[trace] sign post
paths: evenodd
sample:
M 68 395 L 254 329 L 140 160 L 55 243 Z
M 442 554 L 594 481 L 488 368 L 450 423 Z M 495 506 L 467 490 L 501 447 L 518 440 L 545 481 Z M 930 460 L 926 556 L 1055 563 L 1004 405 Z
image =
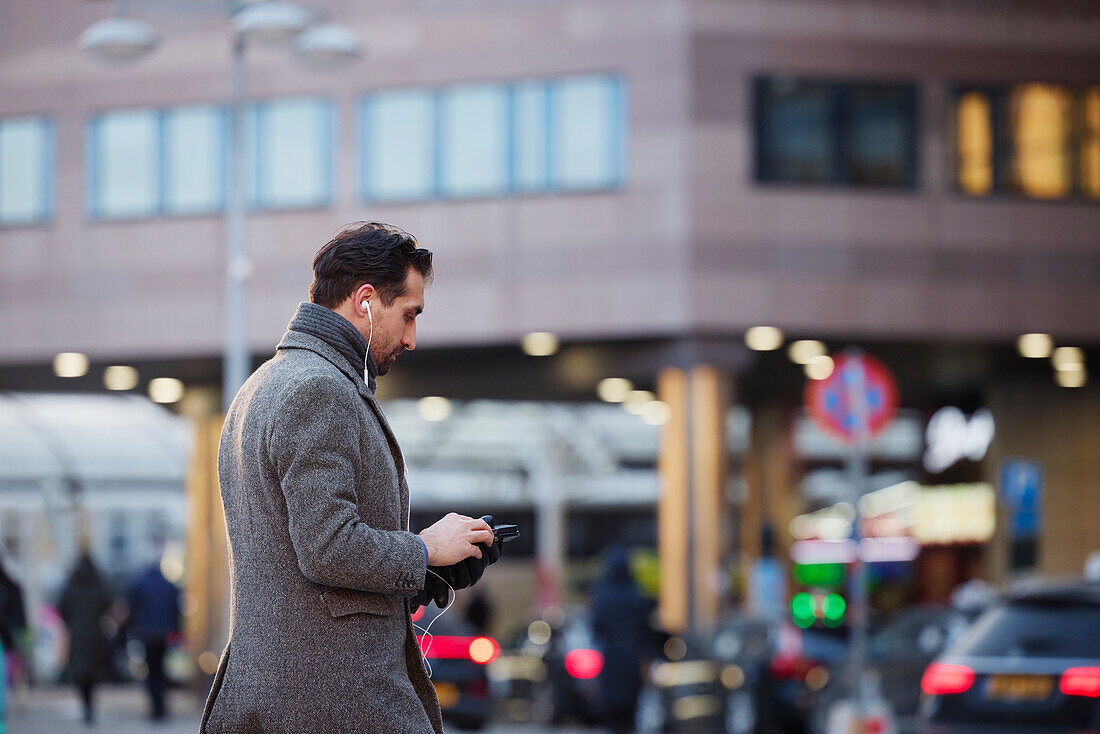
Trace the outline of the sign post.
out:
M 870 712 L 870 683 L 866 677 L 867 623 L 867 587 L 866 564 L 864 559 L 859 501 L 865 492 L 868 473 L 868 446 L 872 437 L 886 428 L 895 417 L 898 400 L 896 386 L 888 370 L 878 361 L 865 355 L 858 348 L 850 348 L 836 360 L 833 373 L 825 380 L 811 381 L 806 389 L 806 406 L 812 418 L 826 431 L 846 442 L 850 448 L 846 466 L 850 500 L 855 512 L 852 539 L 857 550 L 853 561 L 849 595 L 852 614 L 850 663 L 852 671 L 852 680 L 856 681 L 856 716 L 862 733 Z

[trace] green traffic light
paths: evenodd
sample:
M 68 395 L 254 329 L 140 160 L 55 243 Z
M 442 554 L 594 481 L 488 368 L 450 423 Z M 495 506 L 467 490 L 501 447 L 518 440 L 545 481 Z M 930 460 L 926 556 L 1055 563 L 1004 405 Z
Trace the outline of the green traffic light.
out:
M 816 617 L 815 610 L 815 601 L 812 595 L 806 592 L 801 592 L 792 596 L 791 605 L 792 616 L 795 623 L 800 627 L 805 628 L 811 625 Z
M 830 593 L 824 599 L 822 605 L 822 610 L 826 623 L 830 626 L 838 626 L 843 620 L 846 609 L 846 603 L 842 596 L 836 593 Z

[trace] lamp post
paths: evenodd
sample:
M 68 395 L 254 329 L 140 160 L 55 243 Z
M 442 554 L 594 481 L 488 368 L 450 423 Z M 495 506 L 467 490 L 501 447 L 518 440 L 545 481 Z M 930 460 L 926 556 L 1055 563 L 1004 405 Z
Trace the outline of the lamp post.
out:
M 228 145 L 225 266 L 226 286 L 225 338 L 223 358 L 223 406 L 226 410 L 250 372 L 250 352 L 248 346 L 248 281 L 251 269 L 248 251 L 246 227 L 244 130 L 247 99 L 247 47 L 249 42 L 292 43 L 296 55 L 311 66 L 328 68 L 354 60 L 361 54 L 361 45 L 353 32 L 333 23 L 321 22 L 317 12 L 283 0 L 263 0 L 256 2 L 237 0 L 206 2 L 199 0 L 143 0 L 124 4 L 127 8 L 138 7 L 152 11 L 164 11 L 191 14 L 206 12 L 219 14 L 230 19 L 233 25 L 230 107 L 231 117 Z M 112 63 L 133 62 L 151 53 L 159 42 L 159 35 L 153 27 L 139 20 L 117 14 L 120 5 L 116 3 L 116 15 L 95 24 L 84 31 L 79 40 L 82 50 L 100 60 Z

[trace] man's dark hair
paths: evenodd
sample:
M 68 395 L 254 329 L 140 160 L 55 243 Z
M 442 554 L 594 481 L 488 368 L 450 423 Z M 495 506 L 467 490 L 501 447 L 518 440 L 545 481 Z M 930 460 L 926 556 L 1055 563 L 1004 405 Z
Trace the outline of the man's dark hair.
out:
M 373 285 L 386 305 L 392 304 L 395 299 L 404 294 L 409 268 L 415 268 L 429 284 L 433 275 L 431 251 L 419 247 L 414 236 L 394 226 L 377 222 L 359 222 L 342 227 L 332 239 L 320 248 L 313 261 L 314 279 L 310 288 L 310 301 L 333 309 L 351 296 L 364 282 Z

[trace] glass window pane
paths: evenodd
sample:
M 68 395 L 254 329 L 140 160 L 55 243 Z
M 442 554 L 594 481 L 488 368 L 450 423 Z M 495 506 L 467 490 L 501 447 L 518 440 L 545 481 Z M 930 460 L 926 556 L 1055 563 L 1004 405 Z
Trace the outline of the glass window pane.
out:
M 836 169 L 834 138 L 834 117 L 829 86 L 825 84 L 782 80 L 765 80 L 758 87 L 757 99 L 758 111 L 758 178 L 763 181 L 784 182 L 828 182 L 834 178 L 833 173 Z
M 551 133 L 553 185 L 562 188 L 598 188 L 616 185 L 619 179 L 619 146 L 621 142 L 620 122 L 622 118 L 616 81 L 604 78 L 579 78 L 558 82 L 551 89 L 552 119 Z
M 508 182 L 507 134 L 508 130 L 508 96 L 505 88 L 495 85 L 476 85 L 450 88 L 442 93 L 439 101 L 441 118 L 440 183 L 442 195 L 451 196 L 489 195 L 504 192 Z
M 914 161 L 915 157 L 915 90 L 910 87 L 868 87 L 851 87 L 848 93 L 846 144 L 847 159 L 845 168 L 846 183 L 877 185 L 913 185 L 915 181 Z
M 544 83 L 530 82 L 516 86 L 513 96 L 513 137 L 514 185 L 517 189 L 525 191 L 546 189 L 547 185 L 547 88 Z
M 956 102 L 956 138 L 957 182 L 963 192 L 973 195 L 984 195 L 990 193 L 993 187 L 993 132 L 991 103 L 987 92 L 971 91 L 961 95 Z
M 1014 189 L 1027 196 L 1037 198 L 1058 198 L 1067 196 L 1071 190 L 1070 173 L 1070 150 L 1071 96 L 1065 88 L 1047 84 L 1023 84 L 1014 89 L 1008 101 L 1014 152 L 1012 169 Z
M 50 135 L 52 129 L 48 122 L 40 118 L 15 118 L 0 121 L 0 224 L 22 224 L 41 221 L 49 217 L 50 193 L 47 189 L 50 175 Z
M 222 207 L 224 184 L 224 137 L 226 118 L 222 110 L 212 107 L 187 107 L 168 111 L 165 116 L 165 210 L 171 213 L 195 213 L 216 211 Z
M 93 123 L 93 154 L 95 159 L 93 210 L 95 215 L 102 218 L 119 218 L 149 216 L 156 213 L 159 207 L 158 119 L 156 112 L 147 110 L 137 110 L 106 114 Z
M 328 203 L 331 165 L 330 145 L 332 136 L 330 107 L 325 101 L 312 99 L 297 99 L 267 103 L 260 107 L 260 126 L 258 142 L 259 164 L 259 206 L 266 208 L 285 208 L 319 206 Z
M 1081 191 L 1087 197 L 1100 200 L 1100 87 L 1090 87 L 1085 93 L 1082 102 L 1082 135 L 1080 155 L 1081 181 Z
M 364 196 L 374 200 L 405 200 L 432 197 L 435 192 L 435 107 L 432 92 L 418 90 L 383 92 L 366 100 L 363 111 L 363 130 L 362 143 Z

